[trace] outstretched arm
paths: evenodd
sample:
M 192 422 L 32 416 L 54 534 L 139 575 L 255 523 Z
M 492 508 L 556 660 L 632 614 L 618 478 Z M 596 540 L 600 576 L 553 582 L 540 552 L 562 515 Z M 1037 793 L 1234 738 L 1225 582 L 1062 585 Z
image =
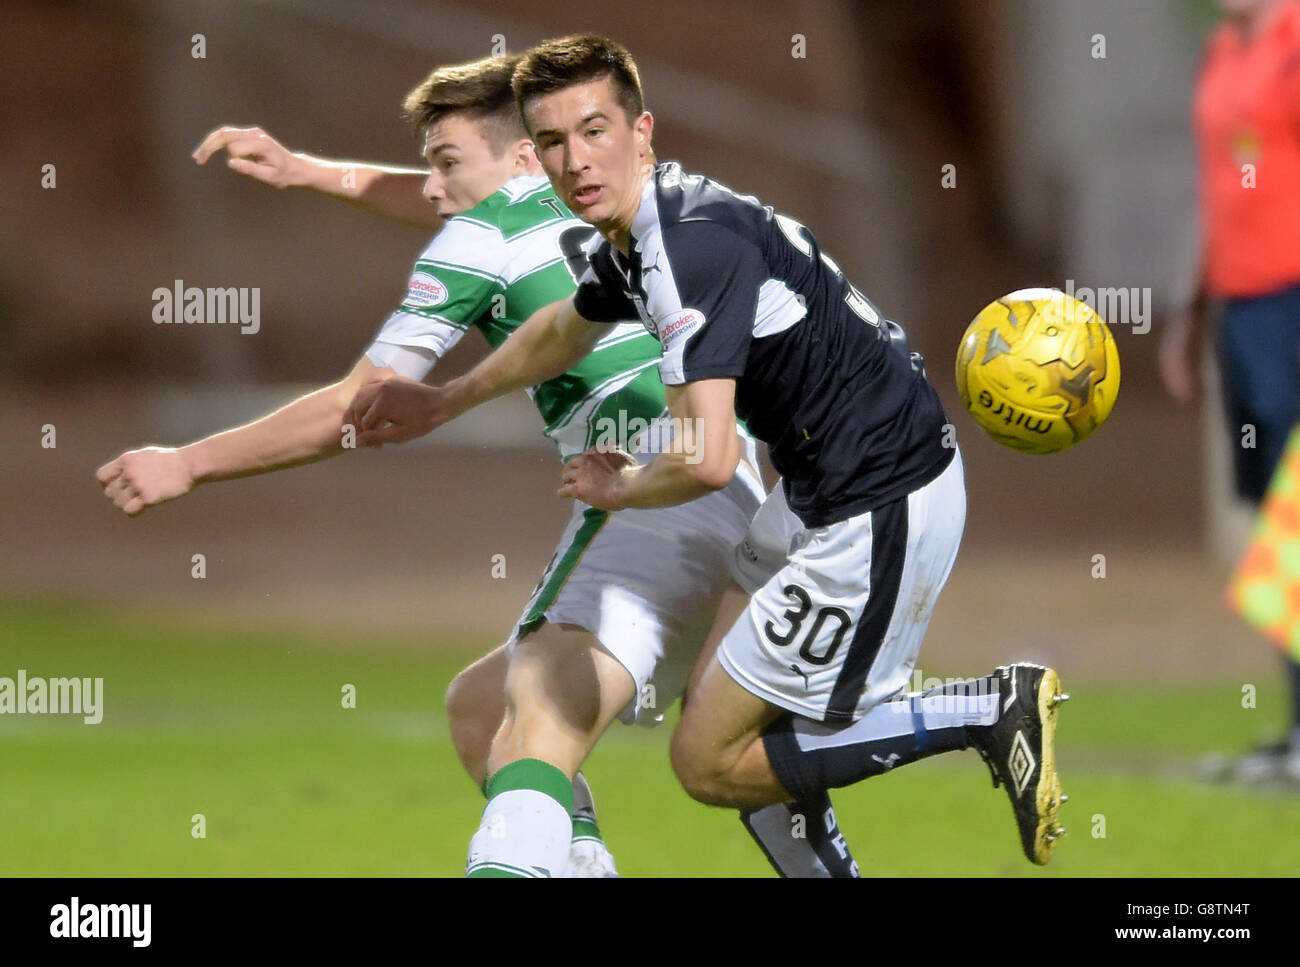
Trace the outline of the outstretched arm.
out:
M 338 454 L 355 445 L 342 417 L 358 387 L 370 381 L 395 377 L 393 369 L 376 367 L 364 355 L 348 376 L 339 382 L 320 388 L 251 423 L 213 435 L 180 448 L 147 447 L 126 452 L 99 468 L 96 475 L 107 497 L 132 518 L 148 507 L 181 497 L 201 483 L 249 476 L 318 461 Z
M 205 164 L 213 154 L 224 148 L 228 154 L 227 164 L 232 170 L 277 188 L 306 188 L 345 200 L 373 213 L 414 226 L 436 230 L 443 222 L 436 209 L 422 194 L 422 186 L 428 175 L 427 169 L 327 159 L 290 151 L 259 127 L 244 128 L 224 126 L 208 134 L 192 155 L 198 164 Z
M 578 313 L 571 298 L 542 307 L 512 333 L 506 341 L 468 373 L 437 388 L 400 377 L 363 386 L 349 407 L 346 419 L 359 429 L 358 442 L 364 445 L 401 442 L 427 433 L 471 408 L 517 389 L 533 386 L 563 374 L 585 356 L 608 327 L 588 321 Z

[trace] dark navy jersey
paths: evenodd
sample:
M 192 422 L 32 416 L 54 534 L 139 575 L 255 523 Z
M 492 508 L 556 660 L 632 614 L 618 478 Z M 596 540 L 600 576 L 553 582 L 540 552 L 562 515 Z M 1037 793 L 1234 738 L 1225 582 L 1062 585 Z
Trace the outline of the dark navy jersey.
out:
M 946 468 L 954 453 L 942 404 L 921 370 L 893 344 L 880 312 L 845 277 L 804 226 L 745 195 L 668 162 L 660 164 L 646 185 L 631 227 L 631 253 L 626 259 L 603 239 L 589 249 L 589 264 L 574 298 L 578 312 L 592 322 L 617 322 L 636 315 L 661 342 L 660 374 L 668 386 L 717 377 L 736 379 L 736 412 L 754 434 L 769 445 L 772 462 L 782 476 L 789 506 L 807 527 L 823 526 L 880 507 L 930 482 Z

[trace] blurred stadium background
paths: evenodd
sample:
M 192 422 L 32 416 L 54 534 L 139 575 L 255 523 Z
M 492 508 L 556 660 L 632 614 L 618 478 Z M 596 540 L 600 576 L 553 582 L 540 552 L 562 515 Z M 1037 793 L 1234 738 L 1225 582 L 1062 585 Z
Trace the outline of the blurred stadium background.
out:
M 1210 0 L 925 0 L 663 0 L 648 10 L 572 0 L 549 12 L 531 0 L 443 3 L 412 0 L 4 2 L 0 173 L 0 427 L 0 674 L 104 676 L 105 721 L 92 729 L 61 717 L 0 718 L 0 787 L 0 874 L 454 874 L 460 868 L 480 803 L 447 744 L 441 693 L 459 666 L 504 638 L 565 521 L 555 459 L 522 397 L 426 442 L 214 487 L 129 521 L 101 498 L 92 471 L 129 446 L 181 443 L 245 419 L 345 372 L 399 296 L 423 235 L 319 197 L 270 190 L 188 156 L 205 132 L 222 123 L 260 124 L 294 150 L 414 164 L 417 148 L 398 111 L 402 95 L 432 66 L 583 29 L 620 38 L 639 59 L 660 158 L 676 158 L 805 221 L 863 291 L 908 329 L 957 424 L 966 459 L 970 513 L 964 548 L 921 657 L 924 675 L 976 674 L 1012 656 L 1054 663 L 1076 699 L 1063 714 L 1061 755 L 1071 832 L 1048 874 L 1293 873 L 1300 863 L 1300 801 L 1268 790 L 1213 789 L 1194 780 L 1200 753 L 1240 750 L 1283 724 L 1275 654 L 1225 610 L 1222 588 L 1246 518 L 1226 497 L 1217 404 L 1181 411 L 1164 397 L 1154 363 L 1162 322 L 1173 310 L 1194 207 L 1189 98 L 1202 43 L 1217 14 Z M 1015 287 L 1068 284 L 1149 289 L 1151 331 L 1115 325 L 1125 378 L 1111 422 L 1077 451 L 1035 459 L 998 448 L 959 410 L 950 370 L 958 337 L 981 306 Z M 839 795 L 842 822 L 867 873 L 1025 873 L 1005 801 L 973 756 L 922 765 Z M 767 868 L 729 814 L 692 805 L 671 780 L 663 735 L 614 728 L 589 768 L 610 843 L 626 875 L 761 874 Z M 151 292 L 178 279 L 189 285 L 261 287 L 262 329 L 154 325 Z M 448 376 L 474 364 L 483 344 L 471 337 L 437 371 Z M 358 709 L 339 709 L 341 684 L 357 684 Z M 1257 708 L 1242 709 L 1244 684 L 1259 686 Z M 207 840 L 189 834 L 196 813 L 207 817 Z M 40 187 L 45 164 L 56 165 L 57 188 Z M 206 579 L 190 576 L 196 553 L 207 556 Z M 940 187 L 945 164 L 955 165 L 956 188 Z M 506 578 L 491 577 L 494 554 L 505 555 Z

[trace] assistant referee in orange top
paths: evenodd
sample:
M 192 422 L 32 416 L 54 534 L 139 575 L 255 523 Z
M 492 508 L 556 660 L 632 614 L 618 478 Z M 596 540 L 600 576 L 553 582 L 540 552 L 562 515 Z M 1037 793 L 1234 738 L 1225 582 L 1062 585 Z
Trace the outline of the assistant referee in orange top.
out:
M 1167 388 L 1178 401 L 1189 402 L 1198 395 L 1197 354 L 1209 304 L 1221 304 L 1218 350 L 1231 438 L 1243 444 L 1233 448 L 1237 493 L 1257 505 L 1262 500 L 1291 430 L 1300 417 L 1300 4 L 1292 0 L 1219 0 L 1226 17 L 1209 40 L 1195 92 L 1194 119 L 1199 166 L 1198 199 L 1202 235 L 1193 295 L 1161 345 L 1161 371 Z M 1234 775 L 1244 779 L 1277 778 L 1300 782 L 1300 663 L 1285 657 L 1292 706 L 1290 731 L 1276 742 L 1260 747 L 1235 764 Z M 1242 429 L 1253 425 L 1253 439 Z

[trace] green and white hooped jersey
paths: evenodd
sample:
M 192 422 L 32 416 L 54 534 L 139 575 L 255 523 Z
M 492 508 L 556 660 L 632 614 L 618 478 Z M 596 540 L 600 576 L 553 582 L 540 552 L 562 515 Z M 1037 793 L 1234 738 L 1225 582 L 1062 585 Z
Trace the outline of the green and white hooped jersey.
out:
M 368 355 L 378 362 L 394 347 L 418 350 L 427 363 L 421 372 L 404 369 L 402 374 L 423 380 L 436 359 L 452 348 L 471 326 L 479 329 L 494 350 L 537 309 L 572 295 L 587 265 L 585 247 L 596 231 L 565 208 L 544 176 L 518 176 L 477 206 L 449 219 L 416 260 L 404 301 L 383 324 Z M 545 423 L 544 433 L 559 445 L 562 460 L 582 452 L 600 440 L 628 446 L 627 436 L 666 414 L 664 391 L 658 372 L 660 345 L 637 320 L 612 326 L 586 357 L 567 373 L 528 390 Z

